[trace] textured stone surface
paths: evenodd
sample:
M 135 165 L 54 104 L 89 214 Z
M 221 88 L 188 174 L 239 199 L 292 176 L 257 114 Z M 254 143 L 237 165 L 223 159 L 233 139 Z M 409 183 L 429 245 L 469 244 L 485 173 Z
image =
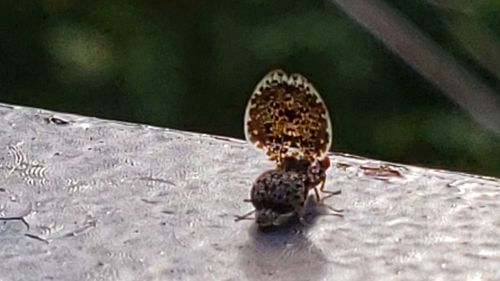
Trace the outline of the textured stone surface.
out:
M 500 181 L 492 178 L 392 164 L 347 155 L 331 154 L 333 166 L 328 172 L 327 189 L 342 189 L 342 194 L 329 199 L 328 204 L 344 209 L 344 218 L 320 214 L 320 206 L 310 204 L 310 225 L 306 227 L 293 223 L 271 232 L 260 232 L 251 221 L 234 222 L 234 215 L 250 211 L 252 206 L 242 201 L 249 196 L 251 184 L 260 173 L 272 167 L 263 154 L 242 141 L 217 137 L 6 105 L 0 105 L 0 280 L 404 280 L 500 280 Z

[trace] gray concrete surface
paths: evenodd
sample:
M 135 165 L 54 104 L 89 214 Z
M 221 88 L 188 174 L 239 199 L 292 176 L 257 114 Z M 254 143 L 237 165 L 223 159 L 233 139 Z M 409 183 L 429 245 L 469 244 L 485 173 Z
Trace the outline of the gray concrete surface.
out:
M 242 214 L 251 209 L 251 205 L 242 201 L 248 197 L 252 182 L 260 173 L 272 167 L 262 154 L 244 141 L 59 113 L 0 104 L 0 280 L 320 280 L 500 280 L 500 180 L 492 178 L 385 163 L 349 155 L 331 154 L 333 166 L 328 172 L 327 189 L 342 189 L 342 195 L 329 199 L 328 204 L 344 209 L 344 218 L 326 215 L 321 206 L 310 203 L 309 227 L 294 222 L 270 232 L 260 232 L 252 221 L 234 222 L 233 214 Z

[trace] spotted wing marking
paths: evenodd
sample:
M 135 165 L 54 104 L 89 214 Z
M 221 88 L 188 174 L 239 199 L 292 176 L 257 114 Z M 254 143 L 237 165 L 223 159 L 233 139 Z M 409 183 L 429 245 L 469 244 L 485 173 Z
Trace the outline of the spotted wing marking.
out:
M 288 75 L 283 70 L 273 70 L 263 77 L 256 87 L 247 105 L 244 122 L 246 139 L 257 147 L 264 150 L 270 159 L 279 162 L 286 157 L 305 157 L 310 160 L 316 159 L 323 156 L 330 148 L 332 140 L 332 126 L 326 105 L 314 87 L 305 77 L 296 73 Z

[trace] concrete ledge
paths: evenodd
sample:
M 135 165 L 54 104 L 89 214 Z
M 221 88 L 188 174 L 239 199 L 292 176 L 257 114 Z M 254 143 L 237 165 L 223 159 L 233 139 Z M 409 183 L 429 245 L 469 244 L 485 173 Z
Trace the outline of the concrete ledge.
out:
M 261 154 L 243 141 L 198 134 L 0 104 L 0 280 L 328 280 L 500 280 L 500 183 L 499 179 L 386 163 L 348 155 L 331 154 L 333 166 L 328 172 L 327 189 L 342 189 L 342 194 L 328 201 L 332 206 L 344 208 L 345 218 L 310 213 L 312 225 L 306 227 L 293 223 L 272 232 L 259 232 L 252 221 L 234 222 L 233 214 L 243 214 L 252 207 L 242 199 L 248 198 L 251 184 L 259 174 L 273 166 Z

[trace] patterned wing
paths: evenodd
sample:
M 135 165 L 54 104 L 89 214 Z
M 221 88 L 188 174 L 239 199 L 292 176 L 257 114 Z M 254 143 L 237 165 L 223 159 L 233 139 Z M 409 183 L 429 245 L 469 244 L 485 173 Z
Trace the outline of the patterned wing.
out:
M 330 119 L 326 105 L 312 84 L 308 82 L 306 78 L 299 74 L 287 75 L 283 70 L 273 70 L 263 77 L 256 87 L 248 103 L 245 114 L 244 126 L 246 139 L 259 148 L 264 150 L 271 160 L 279 162 L 286 157 L 304 157 L 312 161 L 324 155 L 330 148 L 332 137 L 332 129 Z

